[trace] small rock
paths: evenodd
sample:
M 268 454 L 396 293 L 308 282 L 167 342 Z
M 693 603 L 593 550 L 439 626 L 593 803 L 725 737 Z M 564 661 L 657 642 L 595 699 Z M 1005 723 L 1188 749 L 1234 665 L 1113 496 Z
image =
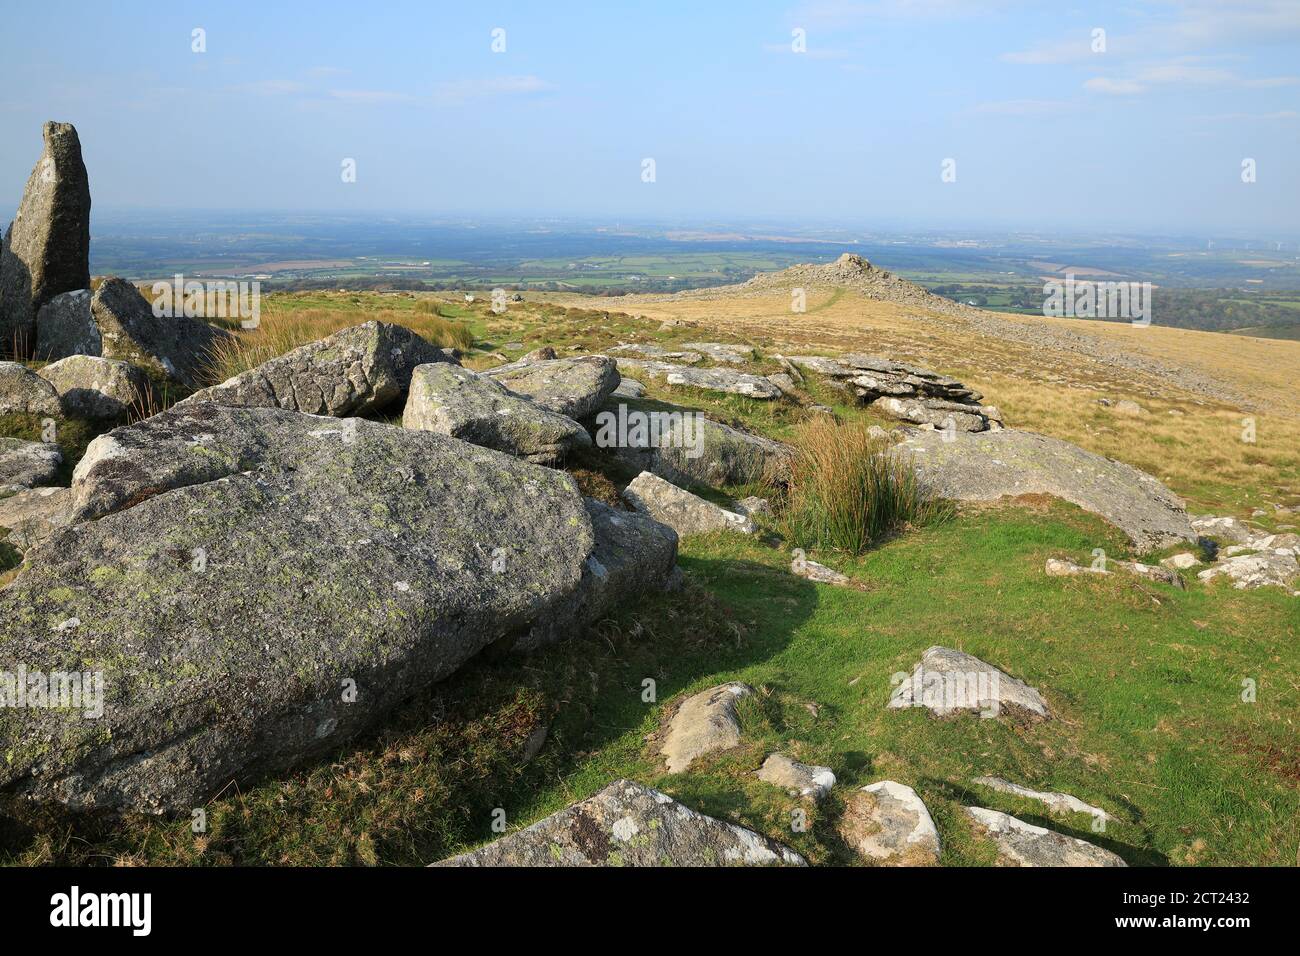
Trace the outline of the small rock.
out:
M 543 361 L 513 363 L 488 370 L 486 374 L 517 394 L 525 395 L 541 406 L 576 420 L 584 419 L 594 413 L 619 384 L 619 373 L 614 360 L 604 356 L 582 356 Z
M 966 807 L 965 811 L 976 826 L 977 832 L 985 833 L 996 841 L 1000 865 L 1034 867 L 1118 867 L 1127 865 L 1119 856 L 1093 844 L 1027 823 L 1007 814 L 981 807 Z
M 753 520 L 747 515 L 727 511 L 644 470 L 622 491 L 622 497 L 635 510 L 669 526 L 681 536 L 725 530 L 732 530 L 748 534 L 756 530 Z
M 1229 516 L 1219 517 L 1206 515 L 1192 518 L 1190 522 L 1192 529 L 1201 535 L 1221 540 L 1233 544 L 1243 545 L 1250 539 L 1252 532 L 1249 527 L 1237 519 Z
M 1125 399 L 1117 402 L 1114 406 L 1115 413 L 1119 414 L 1136 417 L 1148 414 L 1147 410 L 1135 401 Z
M 1073 576 L 1086 573 L 1105 574 L 1109 573 L 1105 568 L 1091 566 L 1084 567 L 1065 559 L 1048 558 L 1045 565 L 1045 573 L 1049 576 Z
M 58 394 L 54 387 L 30 369 L 18 362 L 0 361 L 0 415 L 12 414 L 38 416 L 58 416 L 61 412 Z
M 669 772 L 674 774 L 686 771 L 693 761 L 709 754 L 735 747 L 741 742 L 741 733 L 736 710 L 737 700 L 754 692 L 753 688 L 743 683 L 733 682 L 707 689 L 686 699 L 677 709 L 670 722 L 660 750 Z
M 828 567 L 808 559 L 800 552 L 796 553 L 791 565 L 791 571 L 796 575 L 815 582 L 839 586 L 849 586 L 852 582 L 847 576 Z
M 47 486 L 54 483 L 63 460 L 62 454 L 58 446 L 52 443 L 26 441 L 14 438 L 0 437 L 0 493 L 39 486 Z
M 1071 795 L 1059 792 L 1046 792 L 1038 791 L 1013 783 L 1002 778 L 985 776 L 974 778 L 973 782 L 997 791 L 1040 802 L 1056 813 L 1083 813 L 1113 823 L 1114 818 L 1101 808 L 1090 805 Z
M 837 782 L 831 768 L 800 763 L 780 753 L 775 753 L 768 756 L 760 769 L 756 772 L 759 779 L 785 789 L 793 796 L 810 797 L 818 801 L 824 797 Z
M 927 866 L 937 864 L 941 849 L 939 834 L 927 807 L 912 788 L 886 779 L 865 787 L 847 799 L 845 810 L 838 824 L 839 833 L 848 845 L 862 856 L 880 865 L 893 866 Z
M 522 363 L 556 360 L 558 356 L 554 348 L 549 346 L 545 346 L 531 351 L 521 357 L 518 361 Z
M 766 376 L 767 380 L 777 387 L 785 396 L 791 396 L 797 394 L 797 387 L 792 377 L 784 372 L 776 373 Z
M 767 499 L 755 496 L 749 496 L 735 503 L 737 511 L 750 516 L 761 515 L 768 515 L 772 514 L 772 509 L 770 503 Z
M 1161 564 L 1168 568 L 1176 570 L 1185 570 L 1199 565 L 1202 563 L 1196 555 L 1190 552 L 1181 552 L 1161 560 Z
M 631 378 L 622 377 L 618 387 L 611 394 L 615 397 L 637 399 L 643 397 L 646 393 L 646 389 L 643 383 Z
M 982 716 L 996 717 L 1004 706 L 1034 717 L 1046 718 L 1050 716 L 1048 707 L 1038 690 L 967 653 L 939 646 L 932 646 L 926 650 L 911 675 L 899 683 L 888 704 L 889 709 L 924 707 L 942 717 L 960 710 L 979 710 Z

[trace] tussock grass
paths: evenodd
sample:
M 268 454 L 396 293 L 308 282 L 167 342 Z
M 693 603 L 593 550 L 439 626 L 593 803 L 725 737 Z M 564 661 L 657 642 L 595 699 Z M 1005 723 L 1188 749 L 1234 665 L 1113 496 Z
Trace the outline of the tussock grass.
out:
M 888 443 L 870 437 L 867 423 L 855 420 L 841 425 L 822 415 L 797 428 L 793 444 L 795 449 L 787 495 L 784 521 L 788 537 L 800 547 L 832 549 L 857 554 L 906 525 L 922 525 L 949 514 L 949 507 L 923 490 L 910 463 L 890 450 Z

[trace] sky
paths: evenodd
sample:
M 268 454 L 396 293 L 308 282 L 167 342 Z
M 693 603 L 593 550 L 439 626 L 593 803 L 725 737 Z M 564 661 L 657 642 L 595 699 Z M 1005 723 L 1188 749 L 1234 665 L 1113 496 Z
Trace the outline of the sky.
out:
M 703 222 L 857 223 L 869 228 L 1025 229 L 1060 234 L 1113 229 L 1157 235 L 1212 233 L 1289 239 L 1300 230 L 1300 0 L 1134 0 L 1106 3 L 994 0 L 850 0 L 468 3 L 373 2 L 77 2 L 45 0 L 0 9 L 0 216 L 10 217 L 41 148 L 40 125 L 50 118 L 78 126 L 96 209 L 203 209 L 585 218 Z M 1242 182 L 1246 161 L 1253 160 L 1254 182 Z

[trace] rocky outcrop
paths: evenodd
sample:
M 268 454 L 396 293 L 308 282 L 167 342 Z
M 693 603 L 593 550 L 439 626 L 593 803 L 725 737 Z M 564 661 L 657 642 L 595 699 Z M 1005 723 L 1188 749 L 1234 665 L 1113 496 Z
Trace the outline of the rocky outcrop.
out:
M 0 493 L 16 491 L 25 488 L 52 485 L 56 480 L 63 458 L 59 447 L 54 443 L 36 442 L 0 436 Z
M 58 393 L 53 386 L 39 375 L 20 363 L 0 360 L 0 415 L 58 416 L 61 412 Z
M 577 448 L 591 445 L 590 435 L 577 422 L 511 392 L 491 378 L 449 363 L 419 365 L 412 376 L 403 418 L 403 427 L 435 432 L 494 449 L 540 464 L 555 465 Z
M 515 393 L 527 396 L 541 406 L 576 420 L 591 416 L 619 385 L 619 374 L 615 360 L 602 356 L 579 356 L 539 362 L 517 362 L 490 369 L 485 373 Z
M 1093 454 L 1062 440 L 1019 430 L 1006 429 L 994 432 L 948 435 L 935 432 L 918 432 L 895 447 L 909 455 L 922 483 L 937 496 L 959 501 L 991 501 L 1006 496 L 1047 493 L 1099 515 L 1126 533 L 1140 551 L 1197 539 L 1180 499 L 1156 479 L 1124 463 Z
M 937 864 L 941 850 L 939 834 L 927 807 L 913 789 L 897 782 L 886 780 L 864 787 L 846 800 L 845 809 L 837 825 L 838 832 L 847 845 L 865 859 L 877 865 L 890 866 L 928 866 Z
M 101 284 L 92 297 L 91 311 L 102 340 L 101 356 L 131 363 L 161 378 L 176 382 L 188 388 L 197 388 L 203 384 L 212 353 L 219 343 L 229 339 L 230 333 L 201 321 L 181 315 L 166 317 L 155 316 L 151 305 L 134 285 L 118 277 L 110 277 Z
M 702 342 L 689 342 L 684 344 L 684 348 L 705 354 L 714 361 L 729 364 L 743 364 L 753 361 L 755 356 L 753 347 L 730 343 Z
M 819 801 L 835 786 L 836 778 L 831 768 L 806 764 L 794 760 L 783 754 L 775 753 L 768 756 L 756 774 L 758 779 L 786 790 L 791 796 L 812 798 Z
M 731 682 L 698 693 L 683 701 L 671 718 L 659 749 L 670 774 L 684 773 L 693 762 L 707 755 L 737 746 L 741 740 L 741 730 L 737 716 L 737 700 L 754 692 L 753 688 L 743 683 Z
M 648 472 L 642 472 L 621 493 L 623 498 L 633 509 L 670 527 L 681 537 L 697 534 L 731 530 L 751 534 L 756 527 L 748 515 L 727 511 Z
M 90 286 L 88 260 L 91 198 L 78 135 L 72 124 L 48 122 L 43 127 L 44 150 L 29 178 L 16 216 L 5 239 L 0 257 L 0 355 L 18 345 L 18 355 L 28 356 L 36 346 L 36 318 L 42 307 L 58 294 Z
M 779 388 L 763 376 L 745 373 L 727 368 L 697 368 L 656 361 L 633 360 L 619 357 L 618 361 L 619 369 L 643 375 L 671 386 L 691 388 L 764 400 L 777 399 L 782 394 Z
M 448 361 L 443 352 L 403 326 L 373 320 L 340 331 L 318 341 L 301 346 L 217 385 L 195 393 L 185 402 L 208 402 L 239 407 L 275 407 L 309 414 L 342 417 L 368 414 L 393 404 L 407 394 L 413 372 L 420 365 Z
M 696 812 L 660 792 L 630 780 L 619 780 L 587 799 L 478 850 L 443 861 L 440 866 L 507 867 L 608 866 L 699 867 L 732 866 L 806 865 L 801 855 L 758 833 Z
M 39 373 L 57 392 L 64 416 L 84 418 L 100 422 L 116 421 L 125 417 L 132 408 L 143 409 L 149 386 L 148 379 L 140 369 L 126 362 L 85 355 L 74 355 L 45 366 Z
M 671 582 L 677 538 L 659 524 L 583 499 L 570 476 L 444 436 L 353 419 L 342 421 L 268 408 L 231 408 L 200 402 L 115 431 L 79 478 L 98 477 L 120 510 L 61 530 L 29 554 L 21 574 L 0 592 L 0 672 L 38 660 L 47 669 L 103 672 L 103 716 L 95 721 L 67 711 L 27 709 L 0 712 L 0 790 L 84 808 L 186 813 L 233 780 L 243 783 L 338 748 L 375 725 L 399 700 L 450 674 L 489 645 L 527 648 L 572 635 L 616 605 Z
M 674 350 L 651 344 L 631 343 L 626 343 L 611 347 L 607 351 L 611 353 L 628 353 L 663 362 L 690 365 L 697 364 L 703 360 L 703 354 L 697 351 L 681 350 Z
M 0 499 L 0 542 L 7 542 L 18 550 L 24 552 L 45 540 L 56 530 L 70 523 L 72 510 L 71 492 L 69 488 L 53 487 L 37 487 L 19 491 Z
M 1252 529 L 1246 523 L 1230 516 L 1201 515 L 1191 519 L 1190 524 L 1193 530 L 1202 536 L 1214 538 L 1232 545 L 1243 545 L 1251 539 Z
M 103 347 L 102 338 L 91 311 L 92 293 L 87 289 L 79 289 L 54 296 L 41 308 L 37 316 L 35 358 L 44 361 L 53 361 L 73 355 L 101 356 Z
M 1103 566 L 1082 566 L 1065 559 L 1048 558 L 1045 564 L 1045 573 L 1049 576 L 1061 577 L 1088 574 L 1109 575 L 1112 568 L 1122 570 L 1134 576 L 1141 577 L 1183 590 L 1187 587 L 1182 577 L 1170 568 L 1131 561 L 1105 561 Z
M 965 807 L 966 813 L 973 823 L 976 833 L 989 837 L 996 843 L 999 865 L 1033 867 L 1119 867 L 1128 865 L 1118 855 L 1090 843 L 1030 824 L 1001 812 L 979 807 Z
M 1226 557 L 1198 573 L 1198 579 L 1207 582 L 1223 577 L 1230 581 L 1235 589 L 1252 589 L 1270 586 L 1289 587 L 1300 575 L 1300 563 L 1292 550 L 1280 549 Z
M 1031 717 L 1044 718 L 1051 716 L 1048 707 L 1038 690 L 965 652 L 933 645 L 926 650 L 911 674 L 895 675 L 898 682 L 888 704 L 889 709 L 923 707 L 940 716 L 946 716 L 962 710 L 979 711 L 981 716 L 996 717 L 1005 709 Z

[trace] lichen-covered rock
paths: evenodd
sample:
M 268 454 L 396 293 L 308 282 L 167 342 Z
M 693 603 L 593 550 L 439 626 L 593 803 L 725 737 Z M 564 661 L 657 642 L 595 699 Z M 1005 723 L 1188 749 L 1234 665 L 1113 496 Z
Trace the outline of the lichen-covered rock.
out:
M 1235 545 L 1243 545 L 1251 538 L 1252 530 L 1247 524 L 1231 516 L 1222 516 L 1202 515 L 1191 519 L 1190 524 L 1193 530 L 1201 535 L 1214 538 Z
M 407 393 L 413 372 L 420 365 L 449 361 L 444 353 L 407 328 L 375 320 L 339 331 L 318 341 L 304 345 L 215 386 L 198 391 L 185 402 L 206 402 L 245 407 L 274 407 L 318 415 L 341 417 L 366 414 L 389 406 Z
M 39 311 L 36 322 L 36 358 L 45 361 L 53 361 L 73 355 L 99 356 L 102 352 L 102 338 L 91 311 L 92 294 L 87 288 L 54 295 Z
M 436 865 L 484 867 L 627 866 L 678 867 L 807 865 L 802 856 L 768 838 L 748 829 L 695 812 L 658 791 L 627 779 L 616 781 L 591 797 L 475 851 L 448 859 Z
M 753 688 L 740 682 L 730 682 L 698 693 L 683 701 L 671 718 L 660 746 L 660 752 L 664 759 L 669 773 L 684 773 L 694 761 L 706 755 L 737 746 L 741 739 L 741 730 L 737 716 L 737 700 L 754 692 Z
M 820 800 L 835 786 L 836 778 L 831 768 L 800 763 L 779 752 L 768 756 L 756 774 L 759 779 L 784 789 L 792 796 L 811 797 L 815 800 Z
M 634 360 L 620 357 L 617 361 L 620 369 L 642 374 L 671 386 L 686 387 L 765 400 L 777 399 L 782 395 L 781 390 L 764 376 L 740 372 L 729 368 L 695 368 L 657 361 Z
M 611 608 L 670 581 L 677 538 L 667 529 L 631 513 L 612 520 L 604 506 L 584 500 L 570 476 L 444 436 L 353 419 L 342 421 L 268 408 L 230 408 L 202 403 L 115 431 L 115 467 L 120 488 L 138 489 L 118 512 L 60 530 L 29 553 L 21 574 L 0 592 L 0 672 L 39 663 L 44 670 L 103 672 L 103 717 L 53 710 L 0 710 L 0 790 L 84 808 L 186 813 L 235 780 L 242 785 L 339 747 L 374 726 L 397 702 L 453 672 L 489 645 L 530 647 L 573 635 Z M 154 474 L 169 476 L 161 461 L 188 458 L 217 464 L 171 471 L 166 488 L 155 487 Z M 249 438 L 242 455 L 234 437 L 211 438 L 226 430 Z
M 755 529 L 753 521 L 748 515 L 727 511 L 648 472 L 642 472 L 622 491 L 622 497 L 635 510 L 671 527 L 681 537 L 718 531 L 732 530 L 751 534 Z
M 1030 824 L 1004 813 L 982 807 L 966 807 L 965 811 L 974 824 L 977 834 L 987 835 L 996 842 L 999 865 L 1031 867 L 1120 867 L 1128 865 L 1119 856 L 1091 843 Z
M 20 363 L 0 360 L 0 415 L 14 414 L 40 416 L 57 416 L 62 412 L 58 394 L 53 386 L 39 375 Z
M 946 434 L 919 431 L 895 447 L 909 456 L 923 485 L 941 497 L 959 501 L 990 501 L 1006 496 L 1045 494 L 1059 497 L 1104 518 L 1124 532 L 1141 551 L 1197 539 L 1181 500 L 1155 478 L 1121 462 L 1094 454 L 1062 440 L 1015 429 L 986 432 Z
M 838 586 L 849 586 L 853 583 L 850 578 L 843 574 L 817 562 L 808 559 L 801 549 L 796 549 L 791 565 L 791 572 L 798 576 L 814 582 Z
M 1300 563 L 1293 552 L 1286 550 L 1277 550 L 1238 555 L 1225 558 L 1198 573 L 1198 580 L 1209 582 L 1221 576 L 1230 580 L 1236 589 L 1252 589 L 1269 586 L 1288 586 L 1300 576 Z
M 643 383 L 626 377 L 622 377 L 619 386 L 611 393 L 612 397 L 637 399 L 643 397 L 646 393 L 646 389 Z
M 1115 818 L 1101 808 L 1089 804 L 1069 794 L 1055 791 L 1047 792 L 1034 790 L 998 777 L 985 776 L 974 778 L 972 782 L 997 791 L 1044 804 L 1051 812 L 1060 814 L 1075 813 L 1083 813 L 1106 822 L 1113 822 Z
M 891 709 L 923 707 L 942 717 L 963 710 L 979 711 L 982 716 L 997 717 L 1005 707 L 1033 717 L 1047 718 L 1050 713 L 1045 701 L 1037 690 L 974 656 L 954 649 L 934 646 L 927 649 L 910 675 L 902 675 L 887 705 Z
M 8 437 L 0 437 L 0 493 L 39 486 L 52 485 L 56 480 L 63 458 L 59 447 L 52 443 L 27 441 Z
M 72 505 L 70 489 L 59 487 L 37 487 L 19 491 L 11 495 L 0 497 L 0 541 L 6 541 L 20 551 L 24 552 L 47 538 L 58 528 L 66 526 L 71 521 Z
M 106 358 L 122 360 L 190 388 L 202 386 L 214 348 L 230 338 L 230 333 L 199 320 L 180 315 L 169 317 L 155 316 L 151 305 L 133 284 L 117 277 L 110 277 L 101 284 L 92 297 L 90 310 L 101 337 L 101 355 Z
M 731 364 L 742 364 L 752 361 L 754 357 L 754 349 L 749 346 L 731 343 L 701 342 L 689 342 L 684 344 L 684 348 L 706 354 L 715 361 Z
M 627 343 L 611 347 L 607 351 L 611 353 L 628 353 L 666 362 L 671 362 L 690 365 L 700 363 L 703 359 L 703 355 L 698 351 L 674 350 L 651 344 Z
M 74 355 L 49 364 L 38 373 L 56 389 L 64 415 L 100 421 L 122 420 L 132 408 L 142 408 L 149 389 L 148 377 L 138 368 L 126 362 L 87 355 Z
M 872 407 L 895 419 L 916 424 L 929 424 L 936 427 L 966 432 L 979 432 L 988 429 L 990 420 L 988 413 L 999 414 L 992 406 L 962 405 L 958 403 L 921 399 L 902 399 L 885 396 L 872 401 Z
M 585 418 L 594 413 L 619 385 L 618 369 L 615 361 L 604 356 L 578 356 L 545 361 L 513 363 L 487 370 L 486 374 L 517 394 L 525 395 L 541 406 L 576 420 Z
M 544 346 L 533 350 L 522 356 L 518 361 L 523 363 L 554 360 L 559 357 L 553 347 L 549 346 Z
M 48 122 L 43 126 L 44 150 L 26 184 L 17 214 L 0 252 L 0 351 L 7 351 L 16 343 L 22 356 L 30 355 L 36 344 L 36 318 L 42 307 L 58 294 L 89 287 L 89 227 L 91 200 L 87 176 L 77 132 L 71 124 Z
M 437 363 L 418 366 L 413 374 L 403 418 L 403 427 L 437 432 L 545 465 L 557 464 L 576 448 L 591 445 L 590 436 L 579 423 L 511 392 L 495 380 L 456 365 Z
M 941 850 L 939 834 L 926 805 L 912 788 L 894 781 L 886 780 L 866 786 L 848 798 L 837 828 L 845 843 L 861 856 L 877 865 L 890 866 L 928 866 L 937 864 Z

